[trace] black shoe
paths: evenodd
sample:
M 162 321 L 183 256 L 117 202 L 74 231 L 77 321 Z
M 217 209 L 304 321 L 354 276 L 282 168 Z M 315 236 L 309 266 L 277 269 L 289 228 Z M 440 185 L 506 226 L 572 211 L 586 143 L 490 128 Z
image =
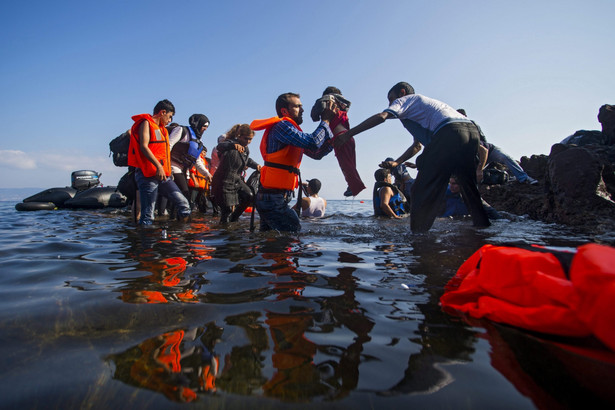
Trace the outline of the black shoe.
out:
M 347 188 L 347 190 L 343 193 L 344 197 L 349 197 L 354 196 L 351 190 L 349 189 L 351 188 Z

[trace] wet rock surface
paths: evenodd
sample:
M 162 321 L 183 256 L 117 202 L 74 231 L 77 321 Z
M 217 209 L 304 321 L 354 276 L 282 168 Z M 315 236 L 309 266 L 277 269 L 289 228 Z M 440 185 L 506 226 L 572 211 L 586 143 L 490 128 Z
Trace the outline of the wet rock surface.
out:
M 496 209 L 518 215 L 526 215 L 533 219 L 568 225 L 584 232 L 599 235 L 615 233 L 615 146 L 592 144 L 580 146 L 574 145 L 554 144 L 549 155 L 533 155 L 529 157 L 522 157 L 520 163 L 529 176 L 539 181 L 538 185 L 529 185 L 514 181 L 501 185 L 481 185 L 480 190 L 484 200 Z

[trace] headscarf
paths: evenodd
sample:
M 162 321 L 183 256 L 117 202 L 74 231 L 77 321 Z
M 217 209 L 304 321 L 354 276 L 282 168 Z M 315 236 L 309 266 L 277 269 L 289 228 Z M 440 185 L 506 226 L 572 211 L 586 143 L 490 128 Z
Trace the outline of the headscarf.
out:
M 209 121 L 208 117 L 203 114 L 193 114 L 189 119 L 189 124 L 192 129 L 197 137 L 198 138 L 200 139 L 202 135 L 201 128 L 206 125 L 209 125 L 210 121 Z

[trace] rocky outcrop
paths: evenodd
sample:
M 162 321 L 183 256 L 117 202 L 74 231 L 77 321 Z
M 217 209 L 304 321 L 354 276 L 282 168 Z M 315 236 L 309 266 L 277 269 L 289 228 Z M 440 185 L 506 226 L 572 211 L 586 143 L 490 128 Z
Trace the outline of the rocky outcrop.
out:
M 569 225 L 581 231 L 598 235 L 615 233 L 615 146 L 590 144 L 581 146 L 574 145 L 554 144 L 549 155 L 536 155 L 521 158 L 520 164 L 528 174 L 540 182 L 536 185 L 529 185 L 513 182 L 502 185 L 480 186 L 482 197 L 496 209 L 519 215 L 527 215 L 532 219 Z

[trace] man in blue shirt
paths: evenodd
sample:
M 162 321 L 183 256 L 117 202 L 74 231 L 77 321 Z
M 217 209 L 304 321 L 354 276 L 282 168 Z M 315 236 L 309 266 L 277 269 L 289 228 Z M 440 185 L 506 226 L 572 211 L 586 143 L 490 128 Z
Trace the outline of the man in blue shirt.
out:
M 333 135 L 328 124 L 335 114 L 333 102 L 329 102 L 321 115 L 321 121 L 314 132 L 310 134 L 303 132 L 300 127 L 303 121 L 302 115 L 304 111 L 299 94 L 291 93 L 286 93 L 279 96 L 276 101 L 276 107 L 277 117 L 261 120 L 255 120 L 250 125 L 253 130 L 265 130 L 260 148 L 265 163 L 261 171 L 260 184 L 256 199 L 256 205 L 260 218 L 260 227 L 263 231 L 274 229 L 281 231 L 300 231 L 300 222 L 297 213 L 288 206 L 295 189 L 298 185 L 300 163 L 304 153 L 311 158 L 320 159 L 332 151 L 333 147 L 330 141 Z
M 416 161 L 418 173 L 412 189 L 411 228 L 413 232 L 425 232 L 430 229 L 439 211 L 438 205 L 443 201 L 449 179 L 453 173 L 457 176 L 463 194 L 466 199 L 475 226 L 484 227 L 491 225 L 482 204 L 476 181 L 477 153 L 479 142 L 479 134 L 475 124 L 447 104 L 415 93 L 413 87 L 405 82 L 400 82 L 391 88 L 387 96 L 390 106 L 381 113 L 375 114 L 336 139 L 335 144 L 343 144 L 345 140 L 378 125 L 391 118 L 398 118 L 404 126 L 413 136 L 415 142 L 395 161 L 385 161 L 379 165 L 384 168 L 393 168 L 413 157 L 425 146 L 423 152 Z

